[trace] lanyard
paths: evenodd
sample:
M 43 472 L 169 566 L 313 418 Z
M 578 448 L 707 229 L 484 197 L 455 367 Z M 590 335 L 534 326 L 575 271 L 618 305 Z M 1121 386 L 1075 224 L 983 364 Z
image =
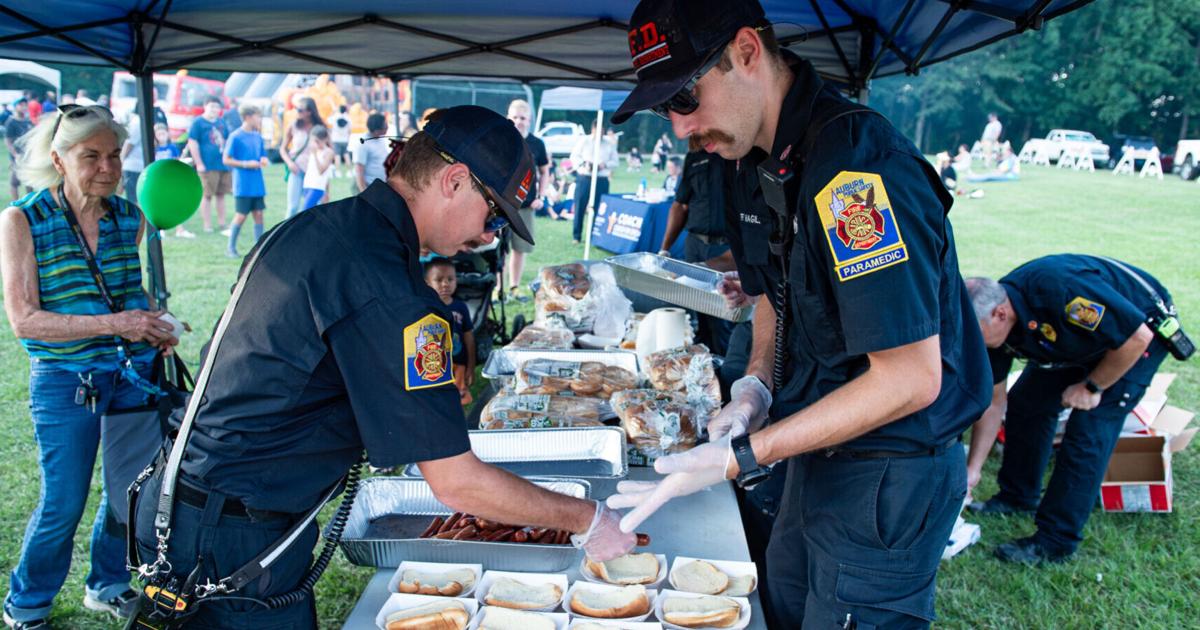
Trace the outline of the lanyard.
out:
M 113 313 L 123 312 L 123 301 L 119 302 L 114 298 L 105 281 L 100 267 L 87 243 L 86 238 L 65 194 L 64 187 L 60 185 L 58 191 L 60 199 L 64 207 L 64 215 L 88 268 L 89 272 L 107 307 Z M 117 335 L 117 347 L 119 370 L 125 379 L 146 393 L 157 396 L 165 396 L 166 392 L 140 375 L 133 366 L 131 353 L 126 340 Z M 111 207 L 104 201 L 105 206 L 111 214 Z

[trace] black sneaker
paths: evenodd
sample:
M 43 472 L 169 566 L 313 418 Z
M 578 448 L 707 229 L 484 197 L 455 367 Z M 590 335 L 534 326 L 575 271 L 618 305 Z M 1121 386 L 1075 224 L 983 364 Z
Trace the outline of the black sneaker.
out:
M 999 545 L 994 551 L 994 555 L 999 559 L 1006 562 L 1020 563 L 1030 565 L 1037 565 L 1044 562 L 1053 563 L 1063 563 L 1071 557 L 1071 552 L 1064 553 L 1051 550 L 1038 541 L 1033 537 L 1026 537 Z
M 84 606 L 88 609 L 99 612 L 106 612 L 120 619 L 128 618 L 137 605 L 138 594 L 130 588 L 122 593 L 106 600 L 100 600 L 89 594 L 85 595 Z
M 27 621 L 16 621 L 10 615 L 6 609 L 3 613 L 3 619 L 7 627 L 16 630 L 53 630 L 47 619 L 39 619 Z
M 973 512 L 985 514 L 1031 514 L 1036 510 L 1033 508 L 1023 508 L 1005 501 L 997 496 L 995 496 L 986 501 L 974 501 L 968 505 L 968 509 Z

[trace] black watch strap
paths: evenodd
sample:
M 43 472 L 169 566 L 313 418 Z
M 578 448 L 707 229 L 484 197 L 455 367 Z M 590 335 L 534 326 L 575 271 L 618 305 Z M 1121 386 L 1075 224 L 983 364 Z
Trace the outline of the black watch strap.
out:
M 770 475 L 770 470 L 759 465 L 751 447 L 749 434 L 745 434 L 731 440 L 731 446 L 735 460 L 738 464 L 739 470 L 736 480 L 739 485 L 744 488 L 752 487 L 764 480 Z
M 1097 384 L 1089 377 L 1084 380 L 1084 386 L 1087 391 L 1094 394 L 1102 392 L 1104 388 L 1102 388 Z

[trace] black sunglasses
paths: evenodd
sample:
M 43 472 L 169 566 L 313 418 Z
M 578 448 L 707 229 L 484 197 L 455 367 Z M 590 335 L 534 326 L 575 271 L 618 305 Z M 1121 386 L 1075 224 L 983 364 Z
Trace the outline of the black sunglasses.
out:
M 662 118 L 668 120 L 670 112 L 686 115 L 693 113 L 699 106 L 699 102 L 694 92 L 695 87 L 699 80 L 719 63 L 724 50 L 724 45 L 711 52 L 709 57 L 696 73 L 673 95 L 661 104 L 651 107 L 649 111 Z
M 62 121 L 64 118 L 77 119 L 83 118 L 94 113 L 105 113 L 109 118 L 113 117 L 110 111 L 102 106 L 96 105 L 87 106 L 70 103 L 57 106 L 60 114 L 55 120 L 51 135 L 51 141 L 55 138 Z

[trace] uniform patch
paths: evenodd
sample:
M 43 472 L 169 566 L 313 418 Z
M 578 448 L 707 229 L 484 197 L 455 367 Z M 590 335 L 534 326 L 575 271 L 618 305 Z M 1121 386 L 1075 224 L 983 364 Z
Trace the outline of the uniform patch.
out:
M 1096 330 L 1105 313 L 1106 308 L 1103 304 L 1081 297 L 1076 297 L 1065 306 L 1066 318 L 1067 322 L 1085 329 L 1092 331 Z
M 846 281 L 908 260 L 908 254 L 880 174 L 841 171 L 815 196 L 814 201 L 832 254 L 836 272 L 840 281 Z
M 1056 342 L 1057 335 L 1055 330 L 1051 324 L 1047 323 L 1043 323 L 1040 328 L 1040 332 L 1044 338 L 1052 343 Z
M 451 359 L 453 352 L 453 342 L 449 323 L 437 315 L 429 314 L 408 326 L 404 330 L 405 389 L 409 391 L 442 385 L 453 381 L 453 373 Z

